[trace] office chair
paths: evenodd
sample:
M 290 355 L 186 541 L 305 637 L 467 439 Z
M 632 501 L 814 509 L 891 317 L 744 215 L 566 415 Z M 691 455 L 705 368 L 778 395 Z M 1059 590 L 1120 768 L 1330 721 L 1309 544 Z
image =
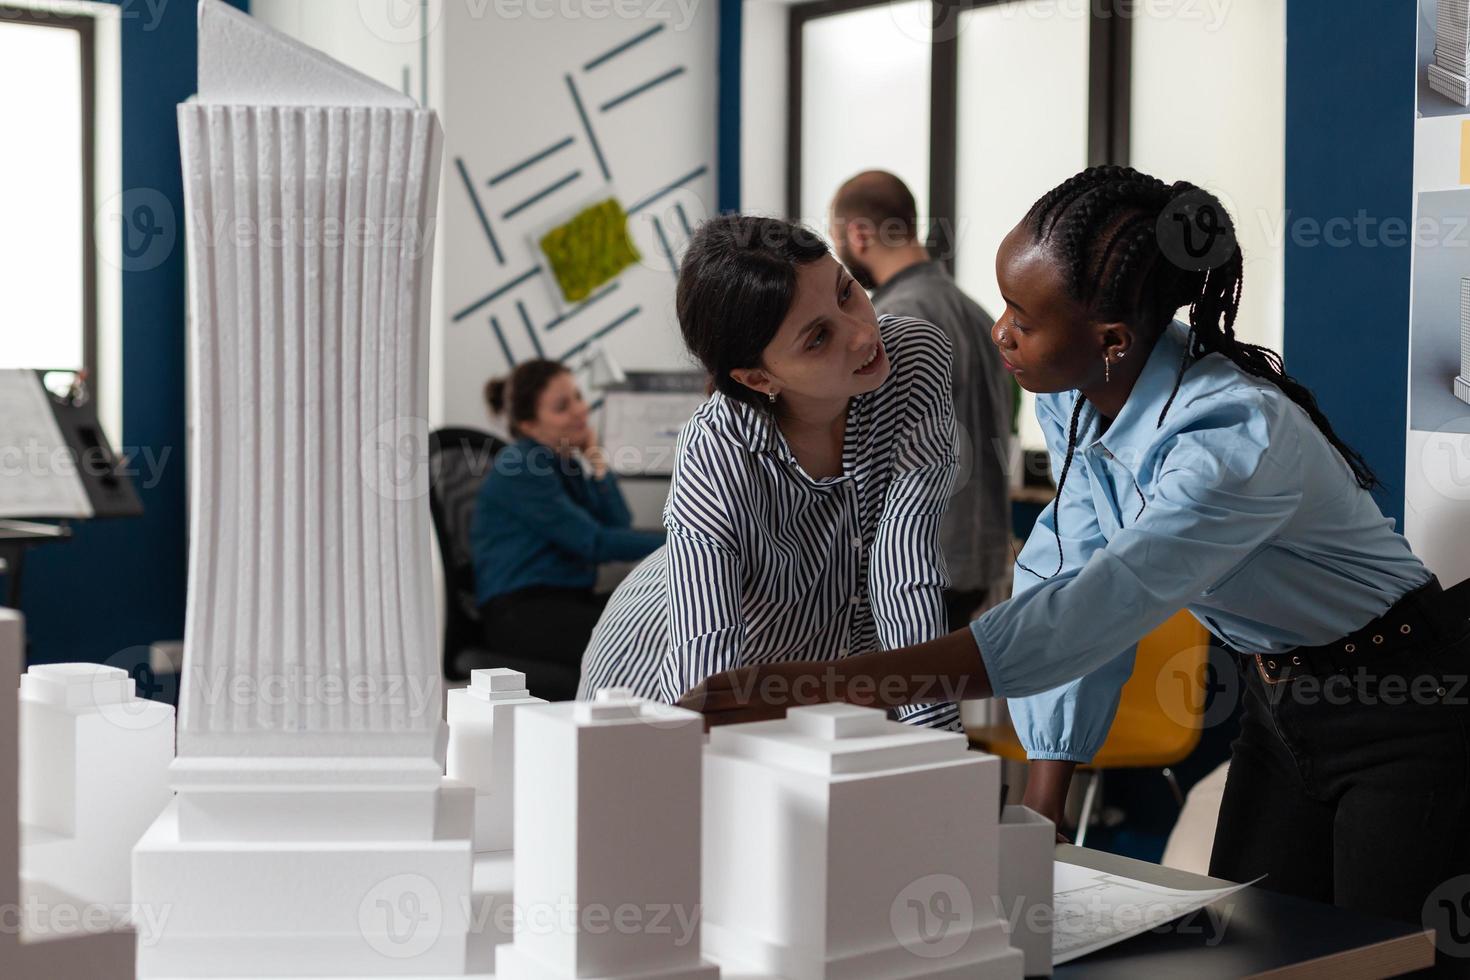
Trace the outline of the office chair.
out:
M 443 673 L 448 680 L 465 680 L 474 668 L 504 667 L 525 673 L 531 694 L 549 700 L 574 699 L 579 679 L 577 671 L 562 666 L 528 659 L 512 651 L 489 648 L 476 601 L 473 560 L 469 544 L 469 531 L 480 487 L 504 442 L 487 432 L 468 428 L 444 428 L 429 434 L 430 507 L 443 567 L 446 601 Z
M 1086 786 L 1076 836 L 1078 846 L 1084 843 L 1091 817 L 1098 804 L 1103 771 L 1110 769 L 1137 768 L 1159 769 L 1180 807 L 1185 802 L 1172 768 L 1191 754 L 1200 742 L 1205 708 L 1204 669 L 1208 659 L 1209 633 L 1189 612 L 1181 610 L 1138 643 L 1133 674 L 1123 688 L 1115 719 L 1105 742 L 1089 765 L 1078 765 L 1078 770 L 1094 773 Z M 1011 761 L 1027 762 L 1026 751 L 1008 722 L 966 729 L 972 745 Z

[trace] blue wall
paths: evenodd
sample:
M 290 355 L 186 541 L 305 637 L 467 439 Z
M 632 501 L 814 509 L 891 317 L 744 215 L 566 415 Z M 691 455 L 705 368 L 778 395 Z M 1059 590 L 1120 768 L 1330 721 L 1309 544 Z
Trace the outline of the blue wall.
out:
M 1377 496 L 1384 511 L 1402 525 L 1411 252 L 1406 232 L 1387 245 L 1378 239 L 1376 228 L 1395 218 L 1406 231 L 1411 220 L 1416 26 L 1415 4 L 1373 0 L 1287 0 L 1286 208 L 1289 228 L 1308 230 L 1335 218 L 1353 221 L 1361 211 L 1376 223 L 1370 233 L 1342 247 L 1288 240 L 1285 257 L 1285 354 L 1288 370 L 1314 391 L 1338 433 L 1367 459 L 1386 486 Z
M 156 486 L 138 488 L 146 511 L 142 518 L 77 523 L 72 542 L 35 548 L 26 560 L 21 608 L 26 612 L 32 662 L 67 660 L 107 661 L 129 668 L 138 654 L 129 649 L 183 636 L 187 553 L 185 490 L 185 300 L 181 178 L 175 107 L 196 91 L 196 5 L 187 1 L 155 5 L 129 0 L 121 3 L 122 113 L 122 185 L 125 195 L 151 189 L 168 201 L 176 231 L 173 246 L 155 267 L 122 272 L 123 432 L 109 435 L 127 446 L 147 446 L 156 460 L 169 453 Z M 244 10 L 249 0 L 231 0 Z

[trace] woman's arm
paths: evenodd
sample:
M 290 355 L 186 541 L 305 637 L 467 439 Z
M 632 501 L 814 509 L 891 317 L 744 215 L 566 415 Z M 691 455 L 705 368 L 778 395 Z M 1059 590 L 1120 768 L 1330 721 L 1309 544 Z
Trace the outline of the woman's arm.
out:
M 731 460 L 721 455 L 721 449 L 694 422 L 681 435 L 663 521 L 668 531 L 666 586 L 670 642 L 660 665 L 659 686 L 661 698 L 670 702 L 708 676 L 737 666 L 745 638 L 742 604 L 742 562 L 727 494 Z
M 894 408 L 914 418 L 890 449 L 893 469 L 868 562 L 868 593 L 880 644 L 890 651 L 942 637 L 950 629 L 942 593 L 949 583 L 943 567 L 940 529 L 958 462 L 951 371 L 951 345 L 941 329 L 923 321 L 902 326 L 895 339 L 900 345 L 909 393 L 906 404 Z M 916 724 L 959 727 L 958 708 L 947 699 L 923 705 L 910 704 L 896 710 L 897 718 Z
M 991 696 L 989 679 L 973 635 L 967 630 L 960 630 L 912 647 L 854 655 L 836 660 L 766 664 L 734 669 L 709 677 L 678 700 L 680 705 L 704 713 L 709 726 L 782 717 L 790 707 L 839 701 L 883 709 L 948 700 L 961 700 Z

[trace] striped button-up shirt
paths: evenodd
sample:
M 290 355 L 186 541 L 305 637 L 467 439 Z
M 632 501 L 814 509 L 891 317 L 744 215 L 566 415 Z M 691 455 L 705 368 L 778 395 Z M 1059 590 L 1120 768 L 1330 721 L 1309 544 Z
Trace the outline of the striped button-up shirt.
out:
M 879 329 L 892 369 L 879 388 L 849 401 L 841 476 L 815 479 L 805 473 L 770 415 L 717 393 L 695 413 L 680 435 L 670 493 L 663 515 L 669 543 L 646 559 L 617 589 L 593 636 L 583 662 L 580 698 L 608 685 L 627 687 L 644 696 L 671 702 L 712 674 L 755 663 L 828 659 L 921 643 L 947 632 L 942 592 L 947 585 L 938 532 L 957 462 L 948 341 L 940 329 L 922 320 L 880 317 Z M 904 708 L 899 716 L 914 723 L 958 728 L 958 711 L 951 702 Z

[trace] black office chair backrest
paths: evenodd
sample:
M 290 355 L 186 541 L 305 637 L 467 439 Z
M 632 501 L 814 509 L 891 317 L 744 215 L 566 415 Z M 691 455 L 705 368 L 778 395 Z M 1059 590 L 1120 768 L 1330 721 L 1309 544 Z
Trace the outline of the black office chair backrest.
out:
M 458 652 L 466 647 L 483 645 L 475 592 L 474 568 L 469 539 L 470 526 L 480 487 L 489 472 L 496 455 L 507 443 L 487 432 L 468 428 L 444 428 L 431 433 L 429 439 L 430 505 L 444 570 L 446 593 L 445 663 L 453 663 Z

